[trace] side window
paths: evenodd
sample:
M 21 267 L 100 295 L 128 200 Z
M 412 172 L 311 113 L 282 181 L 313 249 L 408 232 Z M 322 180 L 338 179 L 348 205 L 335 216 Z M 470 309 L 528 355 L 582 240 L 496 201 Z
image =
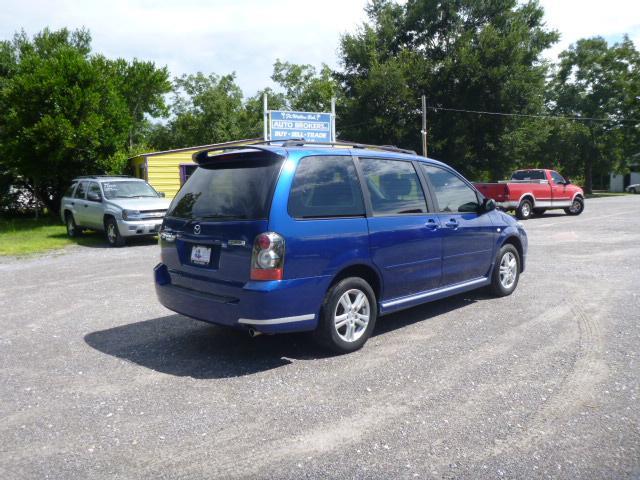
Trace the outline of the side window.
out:
M 422 164 L 423 171 L 428 178 L 435 194 L 438 205 L 438 212 L 478 212 L 479 204 L 476 192 L 454 174 L 441 168 L 430 165 Z
M 74 191 L 77 184 L 78 183 L 72 183 L 72 184 L 65 193 L 64 196 L 65 197 L 72 197 Z
M 311 218 L 353 216 L 360 216 L 365 214 L 361 191 L 353 161 L 350 156 L 310 156 L 301 159 L 296 171 L 292 184 L 288 205 L 289 214 L 296 218 Z
M 553 171 L 551 171 L 551 176 L 555 184 L 563 184 L 566 182 L 565 181 L 564 177 L 557 172 Z
M 102 195 L 100 187 L 97 182 L 91 182 L 88 189 L 87 194 L 87 198 L 92 201 L 100 201 L 102 197 Z
M 360 160 L 365 180 L 367 185 L 374 215 L 392 215 L 426 213 L 427 207 L 424 193 L 417 175 L 413 166 L 410 162 L 403 161 L 382 159 L 363 158 Z
M 74 197 L 75 198 L 85 199 L 86 187 L 86 182 L 80 182 L 77 188 Z

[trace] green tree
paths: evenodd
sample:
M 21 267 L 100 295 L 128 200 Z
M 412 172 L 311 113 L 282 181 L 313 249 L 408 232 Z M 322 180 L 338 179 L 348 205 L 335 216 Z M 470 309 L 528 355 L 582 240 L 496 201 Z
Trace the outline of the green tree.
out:
M 243 106 L 243 94 L 235 79 L 235 74 L 219 76 L 215 74 L 205 75 L 201 73 L 191 75 L 184 75 L 174 80 L 174 98 L 172 106 L 173 117 L 168 126 L 173 147 L 183 147 L 223 142 L 243 138 L 242 124 Z
M 601 176 L 607 175 L 611 171 L 624 171 L 632 155 L 640 151 L 640 95 L 640 54 L 630 39 L 625 36 L 622 42 L 609 46 L 605 39 L 598 37 L 580 40 L 559 55 L 559 63 L 550 83 L 550 110 L 557 114 L 592 119 L 583 121 L 567 132 L 572 140 L 566 142 L 575 147 L 568 152 L 567 161 L 571 170 L 584 174 L 585 190 L 591 193 L 594 174 Z
M 326 64 L 322 65 L 319 71 L 311 65 L 305 64 L 295 64 L 277 59 L 274 65 L 271 79 L 284 89 L 284 96 L 280 98 L 284 108 L 295 111 L 308 111 L 325 112 L 330 111 L 332 98 L 337 96 L 339 92 L 339 86 L 331 70 Z
M 542 8 L 534 1 L 522 4 L 514 0 L 408 0 L 403 6 L 388 0 L 374 0 L 367 7 L 369 22 L 364 24 L 356 34 L 343 36 L 341 43 L 342 70 L 339 75 L 346 100 L 340 112 L 338 131 L 356 140 L 375 143 L 395 143 L 418 150 L 420 146 L 420 96 L 425 93 L 429 107 L 495 112 L 540 113 L 544 111 L 545 76 L 548 67 L 541 59 L 541 53 L 558 39 L 557 33 L 544 28 Z M 430 155 L 453 164 L 469 176 L 500 178 L 511 168 L 514 161 L 502 147 L 507 134 L 514 141 L 513 131 L 524 127 L 524 122 L 505 116 L 500 117 L 442 110 L 429 112 Z
M 147 114 L 162 112 L 162 95 L 166 88 L 160 81 L 167 70 L 156 70 L 151 64 L 136 62 L 129 64 L 122 60 L 113 61 L 91 52 L 91 38 L 88 31 L 63 29 L 56 31 L 45 29 L 31 39 L 23 32 L 14 36 L 13 40 L 0 42 L 0 154 L 5 172 L 10 172 L 43 203 L 53 212 L 57 212 L 61 196 L 74 176 L 85 174 L 97 174 L 115 170 L 109 159 L 116 161 L 117 152 L 126 150 L 133 130 L 139 126 Z M 139 79 L 146 74 L 151 75 L 150 86 Z M 136 92 L 131 91 L 127 81 L 135 82 L 137 77 Z

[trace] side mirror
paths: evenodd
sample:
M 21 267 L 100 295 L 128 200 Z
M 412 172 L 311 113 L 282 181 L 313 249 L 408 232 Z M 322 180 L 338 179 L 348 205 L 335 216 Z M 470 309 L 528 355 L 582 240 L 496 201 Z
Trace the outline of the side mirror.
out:
M 565 179 L 565 185 L 567 185 L 571 184 L 571 181 L 569 177 L 564 177 Z
M 87 195 L 87 199 L 91 201 L 98 202 L 100 202 L 102 199 L 100 195 L 100 194 L 93 192 L 89 192 Z
M 158 195 L 163 198 L 165 198 L 165 192 L 158 192 Z
M 494 199 L 489 198 L 485 198 L 483 199 L 482 208 L 483 212 L 489 212 L 496 209 L 496 203 Z

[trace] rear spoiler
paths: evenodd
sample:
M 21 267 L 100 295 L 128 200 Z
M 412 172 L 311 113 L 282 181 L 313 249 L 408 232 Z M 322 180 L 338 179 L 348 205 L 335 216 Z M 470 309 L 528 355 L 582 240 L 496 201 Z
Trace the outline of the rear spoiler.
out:
M 260 151 L 269 154 L 270 156 L 283 157 L 283 155 L 277 154 L 271 149 L 262 146 L 254 145 L 243 145 L 239 146 L 221 146 L 198 151 L 192 155 L 192 159 L 196 164 L 201 165 L 208 163 L 209 161 L 221 159 L 226 154 L 230 154 L 251 151 Z M 209 155 L 213 152 L 221 152 L 214 155 Z

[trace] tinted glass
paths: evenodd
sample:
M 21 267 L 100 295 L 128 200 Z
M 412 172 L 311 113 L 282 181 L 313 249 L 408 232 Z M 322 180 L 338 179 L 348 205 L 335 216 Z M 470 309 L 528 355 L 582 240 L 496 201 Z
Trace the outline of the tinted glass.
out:
M 556 184 L 564 184 L 565 180 L 563 176 L 558 173 L 554 171 L 552 171 L 551 174 L 551 176 L 553 180 Z
M 73 183 L 68 189 L 65 193 L 64 196 L 67 197 L 71 197 L 73 194 L 75 188 L 77 184 L 75 183 Z
M 85 198 L 86 188 L 86 182 L 80 182 L 77 188 L 75 193 L 74 198 Z
M 413 165 L 409 162 L 381 159 L 373 159 L 363 158 L 361 163 L 371 202 L 373 213 L 377 215 L 387 215 L 406 214 L 427 213 L 427 208 L 424 193 Z
M 365 214 L 361 192 L 352 158 L 345 156 L 312 156 L 303 158 L 298 165 L 292 185 L 288 206 L 290 215 L 297 218 L 356 216 Z
M 457 176 L 450 172 L 441 168 L 424 164 L 420 167 L 422 167 L 430 182 L 437 200 L 439 212 L 477 212 L 479 205 L 477 196 L 474 190 L 465 183 Z
M 93 194 L 101 198 L 102 194 L 101 193 L 100 187 L 97 183 L 93 182 L 89 184 L 89 185 L 87 197 L 89 199 L 90 194 Z
M 154 197 L 158 197 L 157 192 L 149 185 L 143 181 L 116 181 L 112 182 L 103 182 L 102 185 L 104 192 L 106 199 L 125 198 Z
M 520 170 L 513 173 L 511 179 L 514 180 L 546 180 L 545 174 L 543 170 Z
M 229 161 L 219 160 L 197 168 L 182 188 L 172 203 L 167 216 L 192 219 L 234 220 L 241 219 L 267 219 L 273 186 L 277 178 L 282 159 L 267 158 L 260 156 L 252 156 L 247 159 Z

